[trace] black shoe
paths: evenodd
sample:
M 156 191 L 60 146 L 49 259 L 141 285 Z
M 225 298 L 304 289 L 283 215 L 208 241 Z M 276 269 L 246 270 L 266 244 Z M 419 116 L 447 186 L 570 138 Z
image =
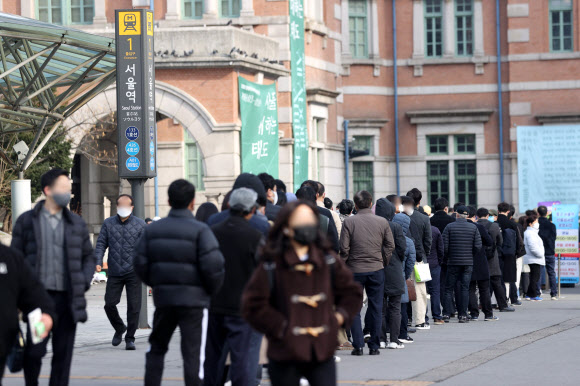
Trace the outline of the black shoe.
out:
M 445 323 L 449 323 L 450 321 L 450 316 L 446 315 L 444 315 L 442 319 Z
M 459 316 L 458 318 L 458 322 L 461 323 L 469 323 L 469 319 L 465 316 Z
M 134 342 L 132 341 L 127 341 L 126 344 L 126 350 L 131 351 L 136 350 L 136 347 Z
M 362 356 L 364 353 L 362 348 L 360 349 L 355 348 L 355 349 L 352 350 L 351 355 L 358 356 Z
M 492 304 L 492 308 L 495 309 L 499 309 L 499 308 L 498 304 Z
M 512 303 L 512 306 L 521 306 L 522 304 L 522 302 L 518 300 L 516 302 Z
M 476 316 L 477 315 L 472 315 L 467 318 L 471 321 L 478 321 L 478 317 L 479 319 L 478 315 Z
M 380 355 L 380 350 L 378 349 L 370 349 L 369 354 L 370 355 Z
M 123 334 L 127 331 L 127 327 L 125 325 L 122 330 L 118 331 L 116 331 L 112 340 L 112 345 L 116 347 L 117 346 L 122 342 Z
M 515 310 L 516 309 L 510 306 L 507 307 L 499 310 L 501 311 L 499 312 L 514 312 Z
M 456 313 L 451 313 L 450 316 L 450 318 L 454 318 L 457 317 L 458 314 Z
M 416 333 L 417 329 L 413 327 L 408 327 L 407 330 L 408 333 Z

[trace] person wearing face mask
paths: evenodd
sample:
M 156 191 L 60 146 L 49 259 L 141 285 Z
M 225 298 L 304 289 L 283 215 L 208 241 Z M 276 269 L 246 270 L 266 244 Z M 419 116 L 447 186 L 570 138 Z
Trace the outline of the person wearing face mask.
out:
M 29 327 L 27 333 L 27 343 L 24 354 L 24 374 L 26 385 L 37 385 L 43 358 L 47 351 L 48 340 L 52 337 L 53 345 L 52 365 L 49 386 L 68 386 L 77 323 L 87 321 L 85 292 L 90 288 L 90 283 L 94 273 L 96 263 L 86 223 L 80 217 L 67 209 L 71 196 L 71 183 L 68 172 L 57 168 L 48 171 L 41 176 L 41 189 L 46 198 L 38 203 L 33 209 L 22 214 L 17 220 L 13 230 L 11 246 L 23 253 L 32 270 L 48 292 L 54 303 L 56 318 L 51 335 L 38 344 L 33 346 Z
M 134 271 L 133 264 L 136 243 L 139 239 L 146 224 L 143 220 L 133 215 L 133 198 L 127 194 L 122 194 L 116 199 L 117 214 L 106 219 L 101 228 L 96 244 L 95 253 L 97 260 L 96 272 L 101 272 L 105 252 L 108 248 L 108 279 L 106 284 L 105 301 L 105 312 L 115 332 L 112 341 L 112 346 L 118 346 L 122 341 L 125 332 L 126 350 L 135 350 L 135 333 L 138 327 L 139 316 L 141 304 L 141 283 Z M 126 291 L 127 307 L 127 326 L 123 321 L 117 309 L 124 287 Z
M 156 306 L 151 334 L 149 338 L 150 348 L 146 354 L 145 385 L 152 386 L 161 385 L 163 376 L 164 360 L 173 331 L 179 326 L 181 334 L 181 344 L 185 385 L 201 385 L 203 377 L 203 366 L 200 366 L 200 352 L 204 335 L 204 319 L 207 324 L 207 311 L 211 298 L 221 288 L 224 278 L 224 258 L 219 248 L 219 244 L 210 228 L 205 224 L 195 219 L 192 212 L 195 202 L 195 186 L 182 178 L 171 183 L 168 189 L 168 201 L 171 209 L 166 217 L 147 226 L 137 244 L 134 265 L 135 271 L 142 281 L 153 289 L 153 301 Z
M 402 213 L 403 213 L 404 209 L 402 204 L 401 197 L 395 194 L 393 194 L 386 196 L 386 199 L 394 205 L 395 209 L 395 214 Z
M 538 287 L 538 282 L 540 278 L 540 271 L 542 266 L 545 266 L 545 250 L 543 242 L 539 234 L 539 226 L 538 215 L 532 212 L 524 221 L 525 228 L 524 237 L 524 245 L 526 253 L 523 257 L 523 263 L 529 265 L 530 269 L 530 280 L 529 285 L 526 291 L 526 299 L 534 301 L 542 301 Z
M 257 267 L 242 296 L 242 315 L 253 328 L 265 334 L 269 342 L 267 354 L 269 361 L 268 369 L 272 385 L 300 385 L 300 377 L 305 377 L 311 386 L 336 385 L 336 370 L 334 358 L 339 327 L 349 326 L 354 316 L 359 310 L 362 303 L 362 288 L 354 282 L 352 274 L 341 260 L 337 258 L 320 228 L 318 212 L 314 203 L 301 200 L 289 203 L 282 209 L 270 232 L 262 253 L 262 261 Z
M 266 218 L 270 221 L 275 221 L 276 218 L 282 207 L 276 205 L 278 200 L 276 189 L 275 180 L 272 176 L 266 173 L 261 173 L 257 175 L 263 185 L 267 196 L 267 201 L 265 211 Z

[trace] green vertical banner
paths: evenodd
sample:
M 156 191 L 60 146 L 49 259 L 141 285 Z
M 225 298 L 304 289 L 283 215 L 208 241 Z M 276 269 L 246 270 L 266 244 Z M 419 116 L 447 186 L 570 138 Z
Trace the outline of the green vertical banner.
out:
M 279 173 L 279 136 L 277 110 L 277 96 L 275 83 L 268 85 L 263 85 L 251 82 L 238 76 L 240 112 L 242 125 L 241 134 L 241 146 L 242 172 L 257 174 L 265 172 L 277 178 Z
M 308 179 L 308 157 L 309 151 L 307 125 L 306 96 L 305 61 L 304 22 L 304 15 L 303 0 L 289 0 L 290 25 L 289 36 L 290 36 L 291 66 L 292 108 L 292 123 L 294 143 L 294 191 L 298 190 L 302 182 Z

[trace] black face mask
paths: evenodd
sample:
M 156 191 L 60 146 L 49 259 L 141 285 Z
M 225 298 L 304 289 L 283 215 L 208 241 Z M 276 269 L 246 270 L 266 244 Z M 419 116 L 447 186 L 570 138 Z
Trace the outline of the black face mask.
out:
M 313 243 L 317 239 L 319 227 L 316 225 L 308 225 L 306 226 L 301 226 L 293 228 L 294 232 L 294 236 L 293 239 L 300 244 L 305 245 L 309 245 Z

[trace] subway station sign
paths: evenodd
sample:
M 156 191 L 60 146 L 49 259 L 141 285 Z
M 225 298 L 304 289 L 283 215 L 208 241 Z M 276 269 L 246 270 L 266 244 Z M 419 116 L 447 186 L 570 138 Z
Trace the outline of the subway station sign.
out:
M 151 11 L 143 9 L 134 9 L 130 10 L 116 10 L 116 35 L 117 89 L 118 169 L 120 178 L 153 178 L 157 174 L 156 151 L 155 104 L 154 98 L 155 94 L 153 14 Z

